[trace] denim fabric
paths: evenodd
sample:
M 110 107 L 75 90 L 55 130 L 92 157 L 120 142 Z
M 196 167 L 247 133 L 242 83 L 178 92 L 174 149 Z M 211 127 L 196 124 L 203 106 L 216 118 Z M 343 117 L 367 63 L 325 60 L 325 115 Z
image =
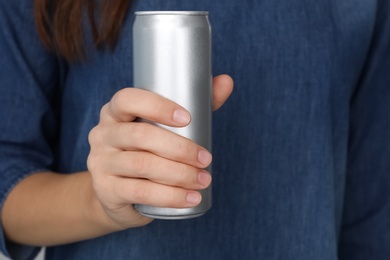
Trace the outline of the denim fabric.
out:
M 89 59 L 83 63 L 68 64 L 46 51 L 38 40 L 32 20 L 32 1 L 0 0 L 0 175 L 0 200 L 1 204 L 12 187 L 25 176 L 43 168 L 66 173 L 85 170 L 89 148 L 87 137 L 90 130 L 98 121 L 100 109 L 118 89 L 132 85 L 132 26 L 134 10 L 208 10 L 213 31 L 213 74 L 228 73 L 235 79 L 235 90 L 229 102 L 213 116 L 213 208 L 202 218 L 177 221 L 156 220 L 149 225 L 82 242 L 47 249 L 46 259 L 190 259 L 343 260 L 390 259 L 390 1 L 342 0 L 300 0 L 286 1 L 260 0 L 136 1 L 127 19 L 117 48 L 112 52 L 89 49 Z M 10 243 L 6 249 L 4 236 L 0 236 L 1 251 L 19 259 L 27 259 L 34 254 L 34 248 Z
M 56 90 L 55 86 L 58 85 L 58 69 L 56 65 L 56 58 L 48 54 L 37 37 L 34 25 L 33 8 L 33 1 L 12 1 L 0 0 L 0 210 L 7 195 L 16 184 L 26 176 L 35 172 L 51 169 L 53 165 L 53 150 L 59 125 L 55 114 L 55 105 L 58 100 L 54 98 Z M 8 244 L 8 251 L 6 251 L 6 244 L 0 224 L 0 248 L 3 253 L 12 255 L 12 259 L 28 259 L 38 252 L 37 248 Z

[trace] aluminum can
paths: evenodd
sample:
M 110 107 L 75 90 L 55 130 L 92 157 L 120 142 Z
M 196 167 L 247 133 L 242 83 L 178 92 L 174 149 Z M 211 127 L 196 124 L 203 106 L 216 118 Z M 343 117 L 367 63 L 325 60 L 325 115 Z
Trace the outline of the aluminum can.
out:
M 194 141 L 211 152 L 212 95 L 211 48 L 211 30 L 208 18 L 208 12 L 198 11 L 148 11 L 148 12 L 135 12 L 135 21 L 133 27 L 133 67 L 134 87 L 149 90 L 159 94 L 177 103 L 187 109 L 191 115 L 191 122 L 187 127 L 177 128 L 159 125 L 164 128 Z M 202 201 L 198 206 L 190 208 L 165 208 L 142 205 L 135 205 L 136 209 L 142 214 L 149 217 L 161 219 L 184 219 L 197 217 L 202 215 L 211 208 L 211 186 L 201 191 Z M 206 169 L 211 173 L 211 166 Z

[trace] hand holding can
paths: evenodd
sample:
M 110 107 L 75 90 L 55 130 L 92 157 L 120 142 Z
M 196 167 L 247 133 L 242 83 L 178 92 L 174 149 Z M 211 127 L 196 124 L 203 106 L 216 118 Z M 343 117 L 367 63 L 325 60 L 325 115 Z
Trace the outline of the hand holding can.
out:
M 150 222 L 150 218 L 143 217 L 134 209 L 133 204 L 152 205 L 158 207 L 166 207 L 183 208 L 196 206 L 200 200 L 200 194 L 196 191 L 209 187 L 211 176 L 207 173 L 200 169 L 207 166 L 210 161 L 203 163 L 197 161 L 200 152 L 207 152 L 203 147 L 188 139 L 157 126 L 142 122 L 137 122 L 136 118 L 140 117 L 159 124 L 175 127 L 184 127 L 189 121 L 190 115 L 183 107 L 157 94 L 144 90 L 132 88 L 126 88 L 117 92 L 110 101 L 101 110 L 99 124 L 91 130 L 89 140 L 91 148 L 88 160 L 88 169 L 92 176 L 93 186 L 98 202 L 104 210 L 106 216 L 102 216 L 114 227 L 113 231 L 144 225 Z M 222 106 L 231 93 L 233 86 L 232 79 L 226 75 L 221 75 L 213 78 L 213 109 L 215 110 Z

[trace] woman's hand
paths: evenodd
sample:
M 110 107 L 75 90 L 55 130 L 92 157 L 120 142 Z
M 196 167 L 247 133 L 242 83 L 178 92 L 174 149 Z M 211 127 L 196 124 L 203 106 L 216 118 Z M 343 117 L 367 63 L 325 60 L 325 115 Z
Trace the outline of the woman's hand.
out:
M 197 191 L 208 187 L 211 182 L 211 175 L 204 170 L 211 162 L 212 158 L 210 153 L 205 149 L 192 141 L 169 131 L 147 123 L 134 121 L 139 117 L 154 122 L 175 127 L 184 127 L 190 122 L 190 114 L 183 108 L 175 103 L 149 91 L 131 88 L 127 88 L 117 92 L 109 103 L 102 107 L 99 124 L 91 130 L 89 137 L 91 149 L 88 159 L 88 168 L 92 176 L 93 186 L 97 197 L 107 214 L 114 223 L 123 229 L 147 224 L 152 220 L 141 215 L 133 208 L 133 204 L 143 204 L 160 207 L 186 208 L 195 206 L 201 202 L 201 195 Z M 214 78 L 213 83 L 213 110 L 219 109 L 231 94 L 233 87 L 233 80 L 225 74 Z

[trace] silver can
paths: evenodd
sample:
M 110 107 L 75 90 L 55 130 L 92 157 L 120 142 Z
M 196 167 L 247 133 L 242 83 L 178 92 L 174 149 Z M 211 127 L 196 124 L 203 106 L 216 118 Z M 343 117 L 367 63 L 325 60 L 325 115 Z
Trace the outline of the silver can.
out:
M 189 125 L 183 128 L 176 128 L 158 125 L 194 141 L 211 152 L 212 89 L 211 54 L 211 30 L 208 18 L 208 12 L 192 11 L 154 11 L 152 12 L 137 12 L 133 28 L 133 65 L 134 87 L 150 90 L 163 96 L 179 104 L 189 111 L 192 119 Z M 200 191 L 203 199 L 198 206 L 190 208 L 163 208 L 144 205 L 135 205 L 136 209 L 142 214 L 149 217 L 163 219 L 184 219 L 197 217 L 202 215 L 211 208 L 211 187 Z M 211 166 L 207 169 L 211 174 Z

